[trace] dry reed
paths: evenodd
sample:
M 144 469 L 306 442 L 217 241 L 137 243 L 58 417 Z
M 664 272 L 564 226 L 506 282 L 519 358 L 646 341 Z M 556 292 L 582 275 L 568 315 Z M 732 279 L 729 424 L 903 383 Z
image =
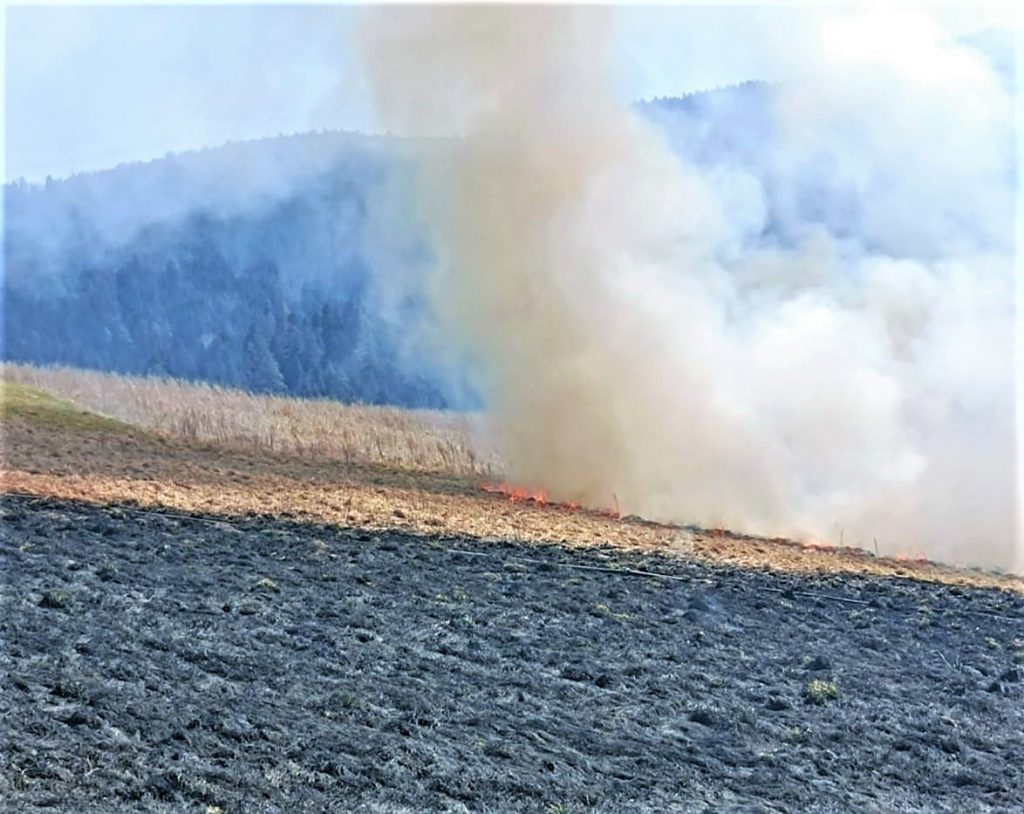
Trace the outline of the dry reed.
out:
M 43 367 L 6 363 L 0 365 L 0 378 L 41 390 L 101 415 L 147 429 L 220 446 L 305 455 L 356 463 L 374 463 L 455 474 L 488 476 L 499 469 L 495 454 L 481 442 L 479 415 L 432 410 L 416 410 L 254 394 L 203 383 L 193 383 L 167 378 L 127 376 L 65 367 Z

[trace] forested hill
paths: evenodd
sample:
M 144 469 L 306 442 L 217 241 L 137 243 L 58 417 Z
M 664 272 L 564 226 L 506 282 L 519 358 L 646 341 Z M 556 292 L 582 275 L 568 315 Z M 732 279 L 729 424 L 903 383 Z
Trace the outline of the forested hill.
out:
M 411 213 L 407 153 L 425 147 L 391 138 L 337 133 L 313 133 L 235 144 L 38 184 L 13 183 L 4 187 L 3 357 L 16 361 L 65 364 L 135 374 L 156 374 L 206 381 L 257 391 L 413 406 L 463 405 L 474 402 L 459 376 L 419 342 L 415 327 L 422 312 L 414 283 L 430 265 L 430 250 Z M 660 99 L 639 106 L 643 113 L 665 127 L 675 148 L 707 162 L 724 149 L 737 159 L 766 124 L 761 86 L 749 85 L 681 99 Z
M 438 406 L 450 401 L 442 375 L 429 369 L 403 337 L 397 307 L 385 315 L 376 299 L 373 275 L 388 273 L 383 266 L 422 263 L 426 251 L 395 211 L 401 156 L 387 140 L 341 134 L 309 134 L 227 146 L 38 185 L 13 184 L 5 188 L 4 356 L 9 360 L 76 365 L 126 373 L 159 374 L 213 382 L 257 391 L 364 401 Z M 376 218 L 372 208 L 388 212 Z
M 258 391 L 414 406 L 467 405 L 477 403 L 455 361 L 443 359 L 443 349 L 424 345 L 424 307 L 419 285 L 431 268 L 430 246 L 414 217 L 410 189 L 411 151 L 429 149 L 431 144 L 345 133 L 309 133 L 227 145 L 41 184 L 9 183 L 3 191 L 2 357 L 15 361 L 68 364 L 104 370 L 202 380 Z M 771 113 L 774 85 L 750 83 L 681 97 L 638 103 L 637 110 L 660 128 L 674 151 L 705 169 L 730 218 L 736 246 L 795 245 L 802 229 L 822 228 L 842 238 L 857 234 L 865 251 L 877 250 L 855 191 L 845 188 L 828 150 L 772 165 L 781 138 Z M 1014 86 L 1013 39 L 1003 32 L 984 32 L 965 43 L 987 57 L 1010 91 Z

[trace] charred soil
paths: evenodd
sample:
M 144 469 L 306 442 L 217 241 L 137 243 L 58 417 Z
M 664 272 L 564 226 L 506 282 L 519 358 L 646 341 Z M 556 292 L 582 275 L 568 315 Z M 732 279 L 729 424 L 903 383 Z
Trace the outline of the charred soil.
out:
M 1013 591 L 868 574 L 775 572 L 643 551 L 495 542 L 454 534 L 351 528 L 317 521 L 209 513 L 10 495 L 3 498 L 0 796 L 3 811 L 121 812 L 472 811 L 964 811 L 1024 811 L 1024 597 Z

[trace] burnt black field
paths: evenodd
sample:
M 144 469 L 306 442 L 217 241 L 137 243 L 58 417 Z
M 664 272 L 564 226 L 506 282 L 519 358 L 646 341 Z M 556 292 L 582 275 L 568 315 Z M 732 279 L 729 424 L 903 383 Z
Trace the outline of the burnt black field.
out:
M 0 807 L 4 812 L 262 812 L 405 811 L 652 812 L 1021 812 L 1024 804 L 1024 597 L 1012 593 L 856 575 L 795 576 L 712 566 L 659 556 L 365 532 L 264 517 L 226 519 L 8 496 L 3 498 Z

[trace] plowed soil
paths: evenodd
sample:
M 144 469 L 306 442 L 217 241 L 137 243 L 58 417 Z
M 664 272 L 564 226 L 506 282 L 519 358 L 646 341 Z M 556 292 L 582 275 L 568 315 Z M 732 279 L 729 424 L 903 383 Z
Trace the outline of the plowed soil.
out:
M 229 520 L 54 500 L 5 498 L 3 546 L 3 795 L 3 810 L 292 812 L 297 811 L 1021 811 L 1024 803 L 1024 598 L 1014 593 L 866 576 L 785 575 L 689 562 L 670 556 L 372 532 L 262 518 Z

